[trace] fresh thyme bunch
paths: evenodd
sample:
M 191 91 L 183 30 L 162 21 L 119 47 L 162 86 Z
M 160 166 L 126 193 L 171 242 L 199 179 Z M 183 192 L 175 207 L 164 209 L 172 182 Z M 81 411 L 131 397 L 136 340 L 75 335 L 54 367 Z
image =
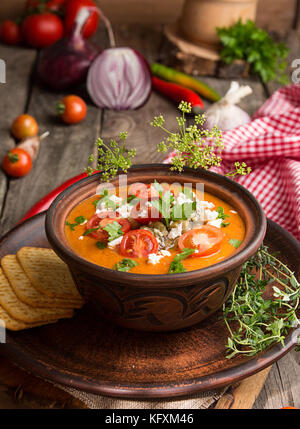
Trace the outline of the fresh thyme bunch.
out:
M 200 168 L 207 169 L 213 166 L 219 167 L 222 161 L 221 154 L 224 147 L 222 139 L 222 133 L 216 126 L 209 130 L 205 129 L 203 126 L 206 120 L 205 115 L 195 115 L 194 124 L 186 127 L 186 114 L 190 114 L 192 110 L 191 104 L 186 102 L 181 102 L 178 108 L 182 113 L 181 117 L 176 117 L 179 128 L 179 133 L 172 133 L 164 127 L 165 118 L 161 115 L 154 118 L 150 125 L 156 128 L 161 128 L 167 134 L 167 138 L 159 143 L 157 147 L 159 152 L 166 152 L 171 149 L 176 153 L 171 160 L 171 170 L 180 171 L 186 166 L 196 169 Z M 235 169 L 227 174 L 227 176 L 244 175 L 250 173 L 251 168 L 247 167 L 246 163 L 242 163 L 236 162 L 234 165 Z
M 299 324 L 296 312 L 299 304 L 300 294 L 300 284 L 290 269 L 274 255 L 270 254 L 266 246 L 261 246 L 257 254 L 248 260 L 244 265 L 237 283 L 232 294 L 223 306 L 224 320 L 230 334 L 227 345 L 228 359 L 240 354 L 252 356 L 268 348 L 271 344 L 279 342 L 284 346 L 284 339 L 289 330 Z M 272 284 L 273 295 L 270 299 L 264 297 L 267 285 Z M 232 328 L 237 325 L 237 330 Z

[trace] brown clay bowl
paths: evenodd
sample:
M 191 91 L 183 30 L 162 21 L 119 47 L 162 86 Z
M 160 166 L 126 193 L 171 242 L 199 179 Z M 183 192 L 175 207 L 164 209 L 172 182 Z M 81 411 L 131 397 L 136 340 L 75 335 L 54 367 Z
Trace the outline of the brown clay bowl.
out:
M 243 263 L 253 255 L 262 243 L 266 230 L 266 219 L 258 202 L 247 190 L 235 182 L 223 176 L 207 171 L 197 171 L 187 168 L 180 174 L 171 171 L 168 165 L 158 164 L 136 165 L 129 170 L 127 178 L 128 184 L 135 182 L 152 183 L 154 180 L 171 183 L 175 182 L 196 184 L 203 183 L 206 191 L 229 203 L 241 215 L 246 227 L 245 239 L 237 251 L 228 258 L 204 269 L 175 274 L 153 275 L 121 272 L 99 266 L 90 262 L 76 254 L 69 245 L 64 232 L 66 219 L 71 210 L 82 201 L 94 195 L 99 184 L 100 173 L 81 180 L 62 192 L 54 201 L 46 213 L 46 232 L 48 240 L 56 253 L 67 263 L 80 292 L 88 302 L 96 308 L 100 316 L 124 327 L 144 331 L 171 331 L 191 326 L 203 320 L 219 309 L 229 296 L 240 273 Z M 117 183 L 117 177 L 112 183 Z

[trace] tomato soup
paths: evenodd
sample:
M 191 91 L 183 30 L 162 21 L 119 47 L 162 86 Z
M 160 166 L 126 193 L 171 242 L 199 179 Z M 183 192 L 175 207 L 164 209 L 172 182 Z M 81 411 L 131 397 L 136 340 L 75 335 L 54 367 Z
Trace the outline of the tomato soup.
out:
M 125 200 L 118 196 L 105 191 L 100 195 L 96 195 L 81 202 L 69 213 L 65 228 L 65 234 L 71 248 L 83 258 L 100 266 L 125 272 L 155 275 L 188 271 L 200 269 L 222 261 L 237 251 L 244 238 L 245 232 L 245 226 L 239 214 L 233 207 L 215 196 L 205 192 L 200 195 L 195 191 L 184 192 L 181 188 L 174 192 L 167 191 L 158 184 L 146 185 L 146 193 L 137 186 L 129 192 L 130 197 Z M 154 190 L 154 197 L 150 201 L 148 192 L 151 186 Z

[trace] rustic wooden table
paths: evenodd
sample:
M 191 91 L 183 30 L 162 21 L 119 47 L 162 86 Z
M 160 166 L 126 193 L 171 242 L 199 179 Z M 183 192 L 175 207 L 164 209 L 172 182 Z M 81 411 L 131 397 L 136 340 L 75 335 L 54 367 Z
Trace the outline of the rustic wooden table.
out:
M 0 86 L 1 95 L 0 138 L 0 158 L 16 144 L 9 134 L 9 127 L 15 117 L 24 112 L 28 112 L 37 119 L 41 132 L 49 130 L 51 134 L 42 144 L 38 158 L 31 173 L 21 180 L 8 179 L 0 169 L 0 232 L 1 236 L 15 225 L 33 204 L 64 181 L 82 172 L 86 166 L 89 154 L 94 152 L 94 144 L 96 137 L 100 136 L 105 139 L 116 137 L 120 131 L 129 131 L 128 145 L 137 149 L 136 163 L 160 162 L 164 157 L 154 149 L 160 138 L 159 131 L 150 127 L 149 123 L 155 114 L 164 113 L 169 129 L 176 128 L 176 105 L 154 93 L 145 106 L 135 111 L 117 112 L 98 109 L 89 102 L 87 118 L 82 124 L 74 126 L 65 126 L 55 117 L 55 107 L 62 94 L 50 92 L 40 87 L 35 78 L 35 70 L 39 56 L 37 50 L 22 48 L 12 48 L 0 44 L 0 58 L 5 60 L 7 68 L 7 83 Z M 41 380 L 16 368 L 12 363 L 0 357 L 0 408 L 82 408 L 83 404 L 69 395 Z M 271 372 L 266 371 L 260 379 L 253 378 L 252 385 L 263 384 L 264 378 L 268 377 L 258 397 L 253 396 L 250 402 L 242 400 L 249 395 L 241 384 L 239 390 L 241 395 L 235 404 L 235 408 L 251 407 L 256 398 L 253 408 L 278 408 L 289 405 L 300 408 L 300 381 L 299 372 L 300 354 L 291 352 L 271 367 Z M 160 60 L 163 47 L 163 32 L 161 27 L 145 27 L 134 25 L 115 28 L 118 46 L 131 46 L 145 55 L 149 62 Z M 258 80 L 247 80 L 253 89 L 253 94 L 242 101 L 241 106 L 251 114 L 255 112 L 276 87 L 263 87 Z M 208 77 L 203 79 L 214 87 L 220 94 L 224 94 L 230 85 L 230 81 Z M 299 37 L 295 34 L 291 34 L 288 41 L 292 48 L 291 54 L 296 58 L 295 51 L 299 45 Z M 100 29 L 95 40 L 103 47 L 107 47 L 107 39 L 104 31 Z M 80 95 L 86 96 L 84 90 Z

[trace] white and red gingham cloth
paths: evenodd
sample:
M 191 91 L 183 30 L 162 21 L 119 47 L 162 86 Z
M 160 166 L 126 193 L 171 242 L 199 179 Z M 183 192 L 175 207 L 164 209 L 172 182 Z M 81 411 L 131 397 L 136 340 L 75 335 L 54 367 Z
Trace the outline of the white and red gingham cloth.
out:
M 300 84 L 293 84 L 277 90 L 263 105 L 255 114 L 251 122 L 247 124 L 223 133 L 224 147 L 222 154 L 222 167 L 211 169 L 221 174 L 231 171 L 234 161 L 244 161 L 253 169 L 248 176 L 238 176 L 233 179 L 248 189 L 257 199 L 261 204 L 267 217 L 278 223 L 300 240 Z M 173 155 L 171 153 L 164 162 L 169 163 Z

